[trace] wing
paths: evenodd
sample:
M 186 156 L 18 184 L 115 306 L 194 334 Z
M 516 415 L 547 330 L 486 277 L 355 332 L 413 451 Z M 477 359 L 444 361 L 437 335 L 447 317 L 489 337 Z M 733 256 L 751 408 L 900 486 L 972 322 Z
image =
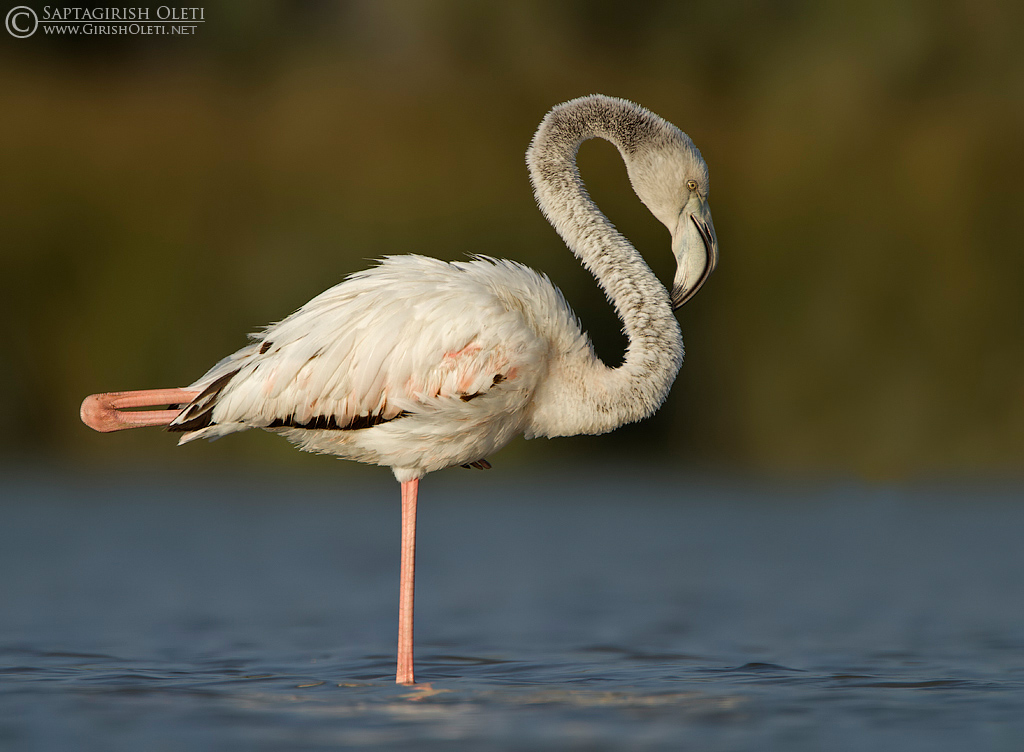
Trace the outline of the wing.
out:
M 446 403 L 470 401 L 510 378 L 527 378 L 540 370 L 544 344 L 519 310 L 494 292 L 500 277 L 529 275 L 530 283 L 555 292 L 546 279 L 516 264 L 479 260 L 455 265 L 417 255 L 386 258 L 379 266 L 356 274 L 320 295 L 287 318 L 255 336 L 256 342 L 223 360 L 189 388 L 202 391 L 171 425 L 171 430 L 186 432 L 180 443 L 203 437 L 211 438 L 251 427 L 337 429 L 366 428 L 410 414 L 443 410 Z

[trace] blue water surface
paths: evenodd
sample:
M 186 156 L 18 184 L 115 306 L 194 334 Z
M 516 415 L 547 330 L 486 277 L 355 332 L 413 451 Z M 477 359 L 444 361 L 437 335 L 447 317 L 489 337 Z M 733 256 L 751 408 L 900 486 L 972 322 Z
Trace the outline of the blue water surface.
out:
M 837 485 L 795 489 L 644 472 L 605 476 L 575 468 L 556 477 L 452 471 L 427 478 L 421 490 L 417 591 L 417 687 L 397 687 L 393 681 L 397 615 L 399 510 L 397 485 L 384 470 L 376 480 L 305 481 L 297 478 L 123 477 L 117 481 L 33 471 L 8 472 L 0 482 L 0 750 L 321 750 L 345 748 L 440 750 L 1024 750 L 1024 505 L 1020 488 L 962 485 L 884 489 Z

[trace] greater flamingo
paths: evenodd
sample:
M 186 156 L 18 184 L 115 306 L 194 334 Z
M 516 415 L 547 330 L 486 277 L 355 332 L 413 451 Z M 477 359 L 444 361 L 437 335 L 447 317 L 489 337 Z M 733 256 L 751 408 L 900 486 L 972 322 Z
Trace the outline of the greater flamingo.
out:
M 304 450 L 391 467 L 403 491 L 397 683 L 413 684 L 413 606 L 416 508 L 419 479 L 427 473 L 457 465 L 487 468 L 486 458 L 522 432 L 528 438 L 603 433 L 650 415 L 663 403 L 682 363 L 682 334 L 673 313 L 698 290 L 716 266 L 719 248 L 708 205 L 707 165 L 689 137 L 664 119 L 626 100 L 592 94 L 554 107 L 543 119 L 526 154 L 538 207 L 603 289 L 623 323 L 629 342 L 622 365 L 611 369 L 600 360 L 561 293 L 544 276 L 517 263 L 483 257 L 451 263 L 416 255 L 386 257 L 378 266 L 357 273 L 309 301 L 295 313 L 251 336 L 253 343 L 225 358 L 189 387 L 99 394 L 84 399 L 81 420 L 99 432 L 162 424 L 182 435 L 179 444 L 257 427 L 282 435 Z M 580 143 L 598 136 L 617 146 L 637 196 L 670 231 L 677 268 L 670 294 L 626 238 L 619 233 L 588 196 L 575 165 Z M 169 404 L 165 410 L 127 410 Z

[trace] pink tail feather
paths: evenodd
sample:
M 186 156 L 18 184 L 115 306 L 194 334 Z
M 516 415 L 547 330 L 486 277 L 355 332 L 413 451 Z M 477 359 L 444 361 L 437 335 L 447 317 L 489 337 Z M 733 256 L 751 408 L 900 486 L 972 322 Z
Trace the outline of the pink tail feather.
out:
M 110 432 L 138 427 L 167 425 L 180 414 L 181 409 L 128 411 L 132 408 L 181 404 L 182 408 L 193 400 L 200 392 L 175 388 L 144 390 L 95 394 L 88 397 L 83 401 L 80 413 L 82 421 L 91 428 L 100 432 Z

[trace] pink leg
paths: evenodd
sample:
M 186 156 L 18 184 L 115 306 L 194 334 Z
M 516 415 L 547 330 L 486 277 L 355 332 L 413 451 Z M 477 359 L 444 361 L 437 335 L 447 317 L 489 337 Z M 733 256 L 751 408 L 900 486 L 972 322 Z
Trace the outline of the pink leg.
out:
M 82 421 L 89 427 L 101 432 L 109 432 L 145 426 L 157 426 L 169 424 L 181 411 L 173 410 L 122 412 L 127 409 L 166 404 L 186 404 L 192 401 L 200 392 L 194 391 L 172 388 L 166 389 L 117 392 L 91 395 L 83 401 L 80 413 Z
M 416 479 L 402 483 L 402 535 L 398 650 L 396 682 L 400 684 L 414 684 L 413 647 L 413 623 L 416 511 L 419 479 Z

